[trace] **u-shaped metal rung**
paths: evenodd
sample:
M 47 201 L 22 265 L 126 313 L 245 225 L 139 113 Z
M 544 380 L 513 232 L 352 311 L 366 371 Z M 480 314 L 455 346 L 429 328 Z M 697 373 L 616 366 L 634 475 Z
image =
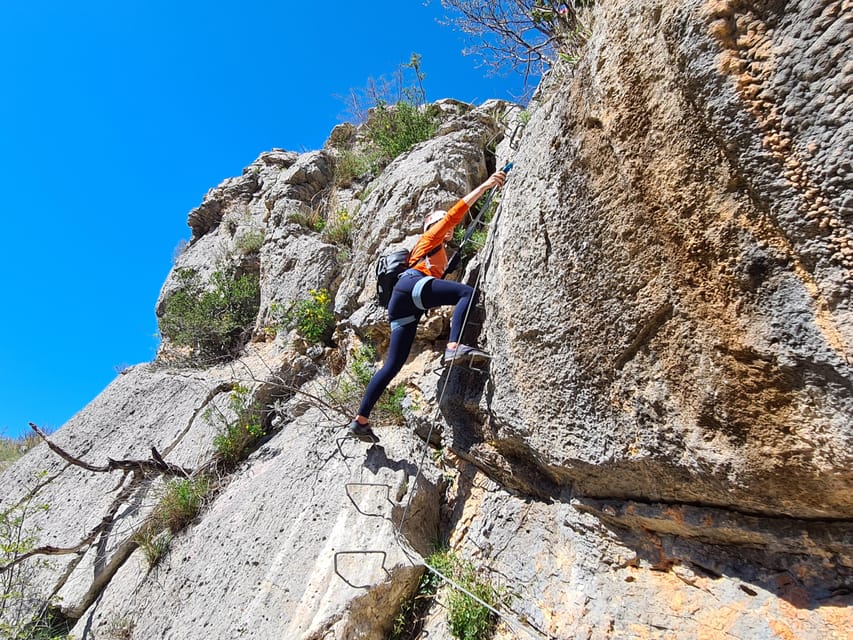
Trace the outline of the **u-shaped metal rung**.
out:
M 358 486 L 371 487 L 385 487 L 385 499 L 393 508 L 394 504 L 390 497 L 391 486 L 389 484 L 381 483 L 350 482 L 345 484 L 345 493 L 355 508 L 360 514 L 371 517 L 388 517 L 384 514 L 380 513 L 369 513 L 362 510 L 356 502 L 350 491 L 350 487 Z
M 385 562 L 387 558 L 387 554 L 385 551 L 377 550 L 367 550 L 365 551 L 340 551 L 335 553 L 334 558 L 334 571 L 346 584 L 353 588 L 360 589 L 367 589 L 372 587 L 372 584 L 362 585 L 355 585 L 340 573 L 338 566 L 338 557 L 346 555 L 382 555 L 382 560 L 381 569 L 385 572 L 386 576 L 390 578 L 390 573 L 385 566 Z

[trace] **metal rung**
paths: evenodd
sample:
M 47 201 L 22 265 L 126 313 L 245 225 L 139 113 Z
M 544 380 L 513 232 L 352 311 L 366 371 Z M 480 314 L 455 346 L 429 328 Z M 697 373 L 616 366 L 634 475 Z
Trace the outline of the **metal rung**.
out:
M 475 371 L 482 374 L 486 374 L 487 370 L 482 368 L 476 367 L 470 364 L 467 368 L 473 371 Z
M 335 439 L 336 445 L 340 454 L 344 459 L 351 458 L 355 458 L 358 456 L 349 456 L 345 454 L 341 445 L 341 442 L 351 440 L 350 436 L 343 436 Z
M 334 571 L 342 580 L 352 588 L 361 589 L 367 589 L 372 587 L 372 584 L 362 585 L 355 585 L 340 573 L 338 566 L 338 557 L 344 555 L 382 555 L 382 561 L 381 568 L 389 579 L 392 576 L 385 566 L 387 555 L 385 551 L 377 550 L 368 550 L 366 551 L 340 551 L 335 553 L 334 558 Z
M 391 485 L 381 483 L 374 483 L 352 482 L 345 485 L 345 491 L 347 496 L 352 503 L 354 507 L 360 514 L 371 517 L 388 517 L 384 514 L 380 513 L 367 513 L 361 509 L 350 492 L 350 487 L 356 486 L 369 487 L 385 487 L 385 500 L 393 507 L 394 503 L 390 498 Z
M 520 132 L 523 132 L 526 123 L 518 122 L 515 127 L 510 137 L 509 145 L 512 150 L 517 150 L 520 143 Z

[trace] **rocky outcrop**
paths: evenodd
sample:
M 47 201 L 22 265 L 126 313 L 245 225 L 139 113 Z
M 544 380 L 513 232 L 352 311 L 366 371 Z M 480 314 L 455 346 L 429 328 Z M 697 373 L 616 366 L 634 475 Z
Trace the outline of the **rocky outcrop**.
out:
M 828 22 L 836 33 L 847 20 L 836 3 L 825 3 L 823 21 L 812 22 L 813 4 L 796 9 L 759 4 L 751 8 L 714 4 L 600 10 L 587 58 L 533 115 L 514 179 L 529 186 L 524 192 L 509 188 L 496 241 L 495 259 L 486 276 L 490 344 L 496 352 L 490 408 L 496 439 L 532 452 L 538 466 L 560 486 L 573 486 L 585 494 L 720 505 L 750 512 L 806 518 L 847 518 L 853 506 L 849 457 L 853 411 L 853 318 L 850 307 L 850 270 L 836 251 L 851 234 L 849 226 L 823 225 L 808 214 L 812 202 L 829 208 L 840 221 L 845 197 L 829 180 L 842 159 L 825 166 L 806 151 L 817 144 L 826 156 L 847 156 L 849 139 L 832 118 L 825 119 L 825 136 L 806 118 L 784 116 L 789 106 L 770 68 L 789 48 L 806 23 L 813 24 L 810 67 L 838 51 L 833 39 L 822 35 Z M 733 54 L 718 39 L 721 19 L 727 21 L 744 57 L 759 43 L 768 77 L 754 87 L 764 91 L 790 141 L 787 156 L 767 143 L 765 127 L 726 66 Z M 785 157 L 825 185 L 824 191 L 805 190 L 785 177 Z M 624 38 L 613 38 L 618 25 L 632 25 Z
M 245 460 L 219 478 L 200 516 L 175 535 L 167 554 L 151 569 L 135 535 L 153 516 L 167 478 L 154 472 L 98 473 L 71 465 L 40 445 L 2 475 L 3 503 L 12 504 L 32 490 L 51 508 L 32 518 L 42 544 L 66 548 L 95 530 L 93 543 L 34 566 L 35 582 L 74 624 L 73 637 L 194 638 L 385 638 L 400 621 L 401 602 L 414 596 L 434 540 L 442 540 L 497 590 L 495 638 L 844 638 L 853 624 L 853 427 L 853 371 L 851 126 L 846 112 L 853 66 L 847 45 L 852 31 L 848 2 L 681 1 L 673 3 L 604 1 L 590 8 L 591 37 L 576 63 L 561 62 L 545 77 L 524 118 L 517 107 L 495 100 L 476 107 L 452 101 L 438 103 L 444 119 L 435 136 L 395 159 L 381 173 L 337 181 L 334 168 L 344 152 L 368 144 L 363 129 L 337 128 L 322 151 L 298 154 L 275 149 L 209 193 L 188 218 L 194 236 L 164 285 L 156 311 L 161 315 L 188 268 L 206 283 L 216 271 L 259 274 L 260 306 L 243 351 L 212 366 L 174 362 L 166 339 L 156 362 L 132 367 L 53 437 L 59 446 L 92 465 L 155 455 L 189 470 L 208 469 L 238 385 L 261 407 L 265 434 Z M 410 360 L 395 382 L 405 386 L 404 425 L 375 424 L 383 446 L 370 448 L 341 436 L 354 407 L 352 365 L 361 344 L 372 344 L 381 356 L 389 333 L 383 310 L 373 303 L 373 263 L 379 254 L 414 243 L 424 213 L 452 203 L 510 158 L 515 164 L 485 246 L 459 277 L 477 286 L 482 306 L 474 311 L 466 336 L 494 353 L 487 372 L 438 364 L 447 326 L 446 310 L 424 319 Z M 275 314 L 317 289 L 331 290 L 336 324 L 331 343 L 313 347 L 276 321 Z M 449 586 L 444 584 L 414 637 L 450 639 Z M 346 247 L 309 221 L 343 211 L 353 227 Z
M 395 610 L 387 604 L 400 601 L 417 586 L 422 569 L 408 559 L 394 539 L 393 517 L 398 520 L 408 498 L 407 490 L 418 445 L 402 432 L 386 440 L 384 450 L 375 450 L 365 458 L 362 447 L 337 442 L 335 429 L 322 426 L 325 418 L 314 411 L 306 413 L 259 449 L 209 508 L 202 521 L 175 542 L 166 561 L 149 573 L 141 553 L 124 565 L 101 600 L 89 610 L 77 629 L 88 626 L 97 637 L 113 623 L 116 610 L 134 620 L 133 637 L 194 638 L 200 629 L 209 637 L 286 638 L 356 637 L 360 630 L 370 630 L 358 637 L 382 638 L 391 627 Z M 420 482 L 412 508 L 418 520 L 433 523 L 433 531 L 422 531 L 413 541 L 424 551 L 438 523 L 438 493 L 434 484 Z M 160 611 L 169 611 L 166 630 Z

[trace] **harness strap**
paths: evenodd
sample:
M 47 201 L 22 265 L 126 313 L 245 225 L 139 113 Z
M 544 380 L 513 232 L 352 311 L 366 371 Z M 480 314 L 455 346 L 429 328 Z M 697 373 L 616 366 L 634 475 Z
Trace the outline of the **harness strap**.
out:
M 431 250 L 419 258 L 412 264 L 410 259 L 409 263 L 411 268 L 417 266 L 417 264 L 424 260 L 429 264 L 428 258 L 434 255 L 442 248 L 442 244 L 439 244 Z
M 418 316 L 411 315 L 398 319 L 392 320 L 390 324 L 392 332 L 407 325 L 418 321 Z
M 427 283 L 435 278 L 432 276 L 425 276 L 419 280 L 414 286 L 412 290 L 412 298 L 413 302 L 417 308 L 423 311 L 427 310 L 422 301 L 421 297 L 423 288 Z

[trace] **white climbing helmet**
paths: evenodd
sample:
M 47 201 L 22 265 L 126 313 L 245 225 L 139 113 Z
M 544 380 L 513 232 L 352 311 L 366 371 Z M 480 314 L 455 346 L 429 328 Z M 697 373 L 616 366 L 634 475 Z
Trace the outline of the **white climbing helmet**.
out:
M 435 210 L 427 215 L 424 221 L 424 232 L 433 224 L 439 221 L 445 217 L 446 212 L 442 210 Z

